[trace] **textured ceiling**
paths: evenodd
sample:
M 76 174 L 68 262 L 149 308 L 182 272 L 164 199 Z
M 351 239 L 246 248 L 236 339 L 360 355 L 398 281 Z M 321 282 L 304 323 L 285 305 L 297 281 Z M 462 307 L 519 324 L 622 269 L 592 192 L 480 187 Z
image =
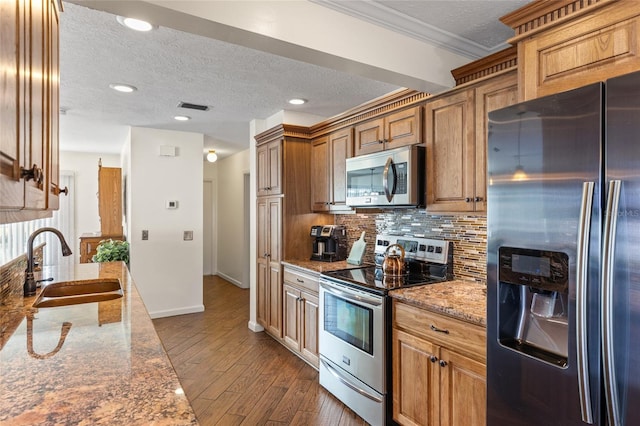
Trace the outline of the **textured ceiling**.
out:
M 396 89 L 395 85 L 368 79 L 204 37 L 161 27 L 149 33 L 138 33 L 126 29 L 117 23 L 114 15 L 67 2 L 61 20 L 61 150 L 119 153 L 129 125 L 205 133 L 205 148 L 214 148 L 223 156 L 247 148 L 249 141 L 249 121 L 255 118 L 264 119 L 283 109 L 293 110 L 285 101 L 293 97 L 302 97 L 312 101 L 294 110 L 324 117 L 329 117 Z M 522 5 L 527 1 L 315 1 L 335 9 L 338 2 L 341 12 L 437 43 L 450 43 L 453 50 L 477 57 L 503 47 L 502 42 L 513 33 L 496 19 Z M 139 88 L 135 93 L 125 95 L 109 89 L 109 84 L 119 82 L 131 84 Z M 179 101 L 203 104 L 211 107 L 210 111 L 187 111 L 176 108 Z M 177 122 L 171 118 L 179 113 L 193 117 L 190 122 Z M 382 23 L 380 16 L 388 18 Z

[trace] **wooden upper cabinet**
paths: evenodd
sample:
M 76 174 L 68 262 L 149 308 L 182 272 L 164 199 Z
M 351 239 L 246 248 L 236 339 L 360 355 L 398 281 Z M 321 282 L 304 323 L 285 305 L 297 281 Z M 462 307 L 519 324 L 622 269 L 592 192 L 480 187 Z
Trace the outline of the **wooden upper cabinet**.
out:
M 523 101 L 576 88 L 640 69 L 640 2 L 630 1 L 577 2 L 573 0 L 560 0 L 555 2 L 535 1 L 501 18 L 502 22 L 515 29 L 515 36 L 508 41 L 518 44 L 519 82 L 519 100 Z
M 282 175 L 282 140 L 275 140 L 258 146 L 256 149 L 257 161 L 257 195 L 260 196 L 282 194 L 282 187 L 281 183 Z
M 346 159 L 351 157 L 353 152 L 353 128 L 346 128 L 318 138 L 313 141 L 311 159 L 311 183 L 312 205 L 313 211 L 329 211 L 348 210 L 346 203 Z
M 473 211 L 474 183 L 475 175 L 474 165 L 475 159 L 474 132 L 474 93 L 472 89 L 467 89 L 440 97 L 433 101 L 426 103 L 425 113 L 427 172 L 427 211 Z
M 313 211 L 328 211 L 330 204 L 330 178 L 329 141 L 329 136 L 326 135 L 316 139 L 312 142 L 311 155 L 311 207 Z
M 425 104 L 425 121 L 427 148 L 427 210 L 431 212 L 486 212 L 486 194 L 487 128 L 488 112 L 514 104 L 518 101 L 516 71 L 511 71 L 483 81 L 477 85 L 453 91 Z
M 474 211 L 486 211 L 487 189 L 487 165 L 488 141 L 488 113 L 492 111 L 512 105 L 518 102 L 517 72 L 511 72 L 510 73 L 493 78 L 475 88 L 475 168 L 475 172 Z
M 21 168 L 23 166 L 24 142 L 22 131 L 18 129 L 24 117 L 24 78 L 24 57 L 22 53 L 24 49 L 24 33 L 16 31 L 16 23 L 24 20 L 24 9 L 19 8 L 20 2 L 1 1 L 0 6 L 0 68 L 0 125 L 0 209 L 16 210 L 23 208 L 24 198 L 24 183 L 21 179 Z
M 423 142 L 422 128 L 421 106 L 414 106 L 388 115 L 383 117 L 367 121 L 355 126 L 355 154 L 356 156 L 414 144 L 418 144 Z
M 0 72 L 0 94 L 2 101 L 0 119 L 0 223 L 30 220 L 50 216 L 52 210 L 58 209 L 57 186 L 59 181 L 58 146 L 59 88 L 59 0 L 33 0 L 28 2 L 0 2 L 0 62 L 2 66 Z M 55 193 L 49 193 L 52 186 L 56 187 Z

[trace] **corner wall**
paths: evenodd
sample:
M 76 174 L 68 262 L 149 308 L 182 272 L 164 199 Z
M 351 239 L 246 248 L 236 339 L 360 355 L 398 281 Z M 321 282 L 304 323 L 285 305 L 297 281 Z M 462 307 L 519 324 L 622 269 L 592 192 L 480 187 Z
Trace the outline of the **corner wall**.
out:
M 203 134 L 132 127 L 130 140 L 124 148 L 129 151 L 123 153 L 123 167 L 125 171 L 127 234 L 131 249 L 130 269 L 137 287 L 152 318 L 204 311 L 202 296 L 203 204 Z M 160 146 L 172 146 L 176 148 L 176 156 L 160 156 Z M 183 241 L 183 231 L 193 231 L 193 241 Z M 177 209 L 166 208 L 167 201 L 177 201 Z M 142 230 L 148 230 L 148 240 L 141 240 Z

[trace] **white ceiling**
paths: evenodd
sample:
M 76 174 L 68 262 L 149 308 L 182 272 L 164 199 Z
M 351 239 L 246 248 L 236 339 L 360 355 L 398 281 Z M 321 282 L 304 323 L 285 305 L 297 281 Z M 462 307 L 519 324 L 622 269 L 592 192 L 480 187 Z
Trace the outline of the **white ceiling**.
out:
M 61 90 L 60 146 L 62 150 L 88 152 L 119 153 L 130 126 L 199 132 L 205 135 L 205 149 L 215 149 L 222 157 L 247 148 L 249 144 L 249 122 L 253 119 L 264 119 L 282 110 L 293 110 L 328 118 L 398 88 L 395 84 L 378 81 L 197 35 L 162 27 L 148 33 L 134 32 L 119 25 L 113 14 L 67 2 L 61 18 Z M 447 48 L 472 60 L 506 47 L 504 41 L 513 35 L 512 30 L 500 23 L 499 17 L 526 4 L 526 0 L 482 1 L 415 1 L 311 0 L 316 3 L 420 40 Z M 110 83 L 129 83 L 139 89 L 130 95 L 109 90 Z M 209 111 L 180 110 L 176 105 L 181 101 L 211 106 Z M 302 106 L 292 107 L 285 102 L 292 97 L 302 97 L 311 101 Z M 172 117 L 178 114 L 190 115 L 193 120 L 178 123 Z

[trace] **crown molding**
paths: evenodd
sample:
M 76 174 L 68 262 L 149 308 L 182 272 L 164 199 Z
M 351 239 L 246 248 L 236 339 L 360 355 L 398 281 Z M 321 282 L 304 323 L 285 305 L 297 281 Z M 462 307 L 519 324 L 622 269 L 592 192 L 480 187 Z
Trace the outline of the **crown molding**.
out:
M 377 2 L 365 1 L 321 0 L 309 0 L 309 1 L 351 16 L 374 24 L 421 41 L 472 59 L 478 59 L 506 48 L 510 45 L 505 42 L 491 48 L 487 48 L 479 44 L 457 35 L 443 30 L 398 12 Z

